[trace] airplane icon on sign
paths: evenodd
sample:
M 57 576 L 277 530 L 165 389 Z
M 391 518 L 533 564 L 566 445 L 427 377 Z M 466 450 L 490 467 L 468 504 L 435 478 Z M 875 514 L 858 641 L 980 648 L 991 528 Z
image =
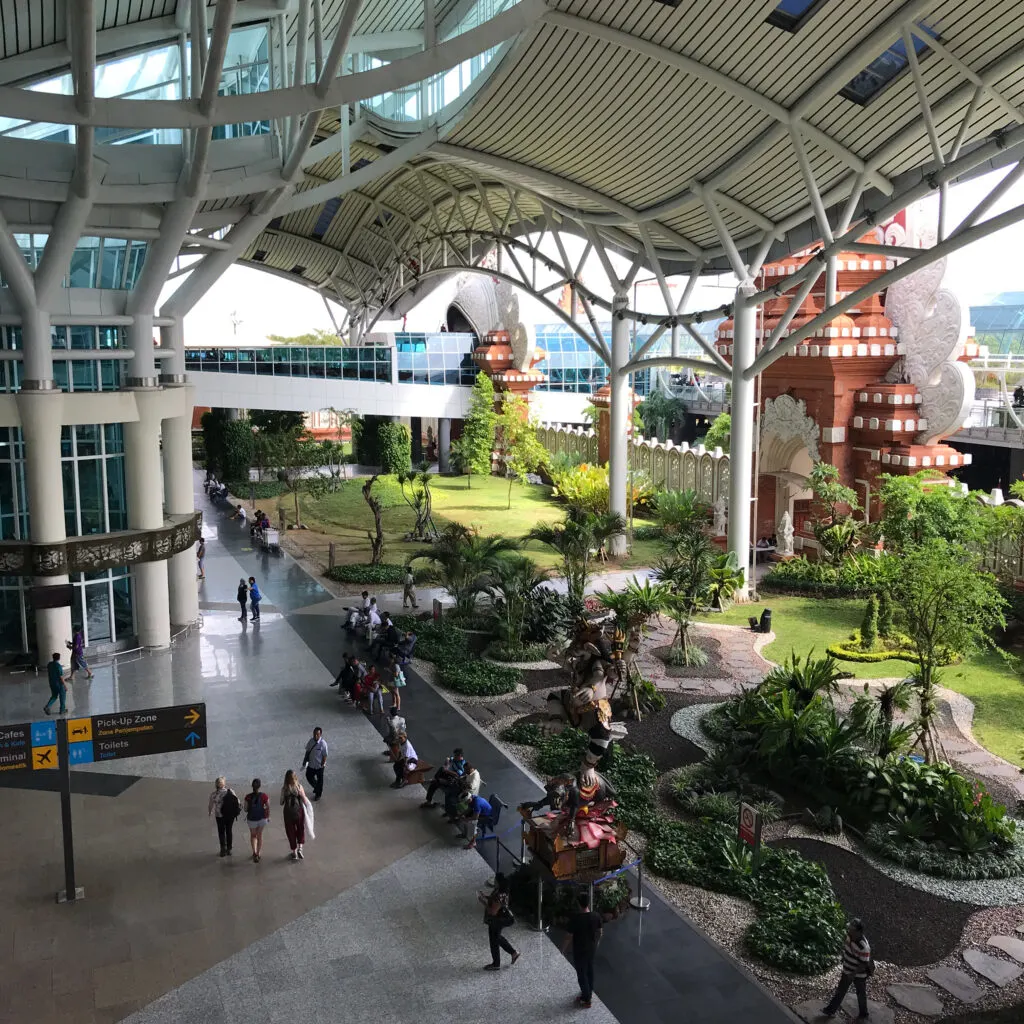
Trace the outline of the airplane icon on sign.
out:
M 50 759 L 53 751 L 48 749 L 46 750 L 36 751 L 37 765 L 42 766 L 50 763 Z

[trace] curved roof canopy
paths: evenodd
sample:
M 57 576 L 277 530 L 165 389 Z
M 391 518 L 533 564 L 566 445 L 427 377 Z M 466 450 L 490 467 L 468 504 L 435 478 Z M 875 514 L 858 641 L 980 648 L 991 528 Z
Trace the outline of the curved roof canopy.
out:
M 557 232 L 581 234 L 604 260 L 609 250 L 662 274 L 750 269 L 821 240 L 827 245 L 863 217 L 870 223 L 951 182 L 1024 157 L 1024 4 L 1013 0 L 687 0 L 361 0 L 17 0 L 0 5 L 0 112 L 6 117 L 73 127 L 74 144 L 0 136 L 0 207 L 12 228 L 51 224 L 68 193 L 89 197 L 85 226 L 167 237 L 176 223 L 183 252 L 200 258 L 162 312 L 184 314 L 234 259 L 291 277 L 369 315 L 411 303 L 433 272 L 477 262 L 500 239 L 511 254 L 536 255 L 562 280 L 576 277 Z M 105 57 L 182 39 L 180 98 L 98 97 L 88 72 Z M 217 85 L 233 25 L 267 22 L 269 87 L 260 93 L 220 95 Z M 177 143 L 121 147 L 103 144 L 103 130 L 136 126 L 181 133 Z M 24 87 L 71 67 L 74 88 L 65 96 Z M 245 138 L 224 138 L 225 127 L 245 122 L 267 126 Z M 550 231 L 560 258 L 535 240 Z M 192 54 L 182 34 L 209 40 Z

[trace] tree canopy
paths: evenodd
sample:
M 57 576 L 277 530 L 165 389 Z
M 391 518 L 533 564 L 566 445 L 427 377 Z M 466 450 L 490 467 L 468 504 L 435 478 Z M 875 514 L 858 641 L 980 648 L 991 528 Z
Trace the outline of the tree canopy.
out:
M 278 344 L 315 347 L 329 346 L 333 347 L 343 345 L 344 341 L 339 335 L 331 331 L 320 329 L 315 329 L 310 332 L 295 336 L 267 335 L 268 340 Z
M 472 474 L 490 474 L 491 458 L 494 445 L 498 417 L 494 409 L 494 389 L 490 378 L 481 371 L 474 382 L 470 398 L 470 409 L 464 420 L 461 438 L 452 443 L 451 448 L 458 470 L 467 475 L 467 482 L 470 487 Z

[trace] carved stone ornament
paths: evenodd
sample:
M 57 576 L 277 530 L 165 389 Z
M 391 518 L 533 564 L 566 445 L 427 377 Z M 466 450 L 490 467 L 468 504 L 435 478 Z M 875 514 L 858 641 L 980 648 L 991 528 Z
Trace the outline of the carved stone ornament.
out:
M 800 439 L 807 448 L 814 463 L 820 461 L 818 442 L 818 428 L 813 419 L 807 414 L 805 402 L 788 395 L 782 395 L 774 399 L 765 399 L 760 421 L 760 432 L 762 438 L 772 435 L 780 440 Z
M 495 281 L 491 278 L 476 274 L 463 273 L 456 278 L 456 292 L 451 304 L 463 314 L 481 340 L 490 331 L 499 329 L 500 323 L 498 303 Z
M 512 285 L 504 281 L 499 281 L 495 288 L 498 310 L 499 328 L 508 332 L 512 348 L 513 368 L 522 371 L 529 369 L 534 347 L 526 327 L 521 321 L 517 294 Z
M 200 536 L 201 513 L 196 512 L 186 516 L 173 516 L 163 527 L 152 530 L 132 530 L 109 534 L 70 538 L 60 543 L 34 543 L 27 541 L 0 541 L 0 575 L 27 575 L 48 576 L 79 572 L 93 572 L 105 569 L 161 560 L 188 550 Z
M 922 399 L 918 414 L 927 424 L 927 428 L 915 437 L 916 444 L 930 445 L 956 432 L 967 420 L 975 394 L 974 376 L 966 364 L 958 361 L 966 336 L 966 326 L 959 301 L 953 293 L 940 287 L 945 272 L 946 260 L 940 260 L 890 286 L 886 298 L 885 313 L 898 329 L 898 339 L 904 349 L 900 376 L 915 385 Z
M 794 529 L 791 516 L 788 510 L 783 513 L 778 526 L 778 537 L 780 541 L 780 554 L 784 557 L 789 557 L 794 555 Z
M 721 536 L 725 535 L 727 527 L 727 505 L 724 496 L 720 495 L 714 503 L 712 507 L 713 515 L 713 536 Z

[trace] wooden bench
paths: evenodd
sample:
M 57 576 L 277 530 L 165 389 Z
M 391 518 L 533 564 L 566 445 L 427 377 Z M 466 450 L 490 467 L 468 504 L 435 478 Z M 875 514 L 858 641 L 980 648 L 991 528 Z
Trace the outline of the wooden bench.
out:
M 436 771 L 435 767 L 424 761 L 419 761 L 414 769 L 407 769 L 404 775 L 404 780 L 406 784 L 423 784 L 428 773 L 432 773 Z

